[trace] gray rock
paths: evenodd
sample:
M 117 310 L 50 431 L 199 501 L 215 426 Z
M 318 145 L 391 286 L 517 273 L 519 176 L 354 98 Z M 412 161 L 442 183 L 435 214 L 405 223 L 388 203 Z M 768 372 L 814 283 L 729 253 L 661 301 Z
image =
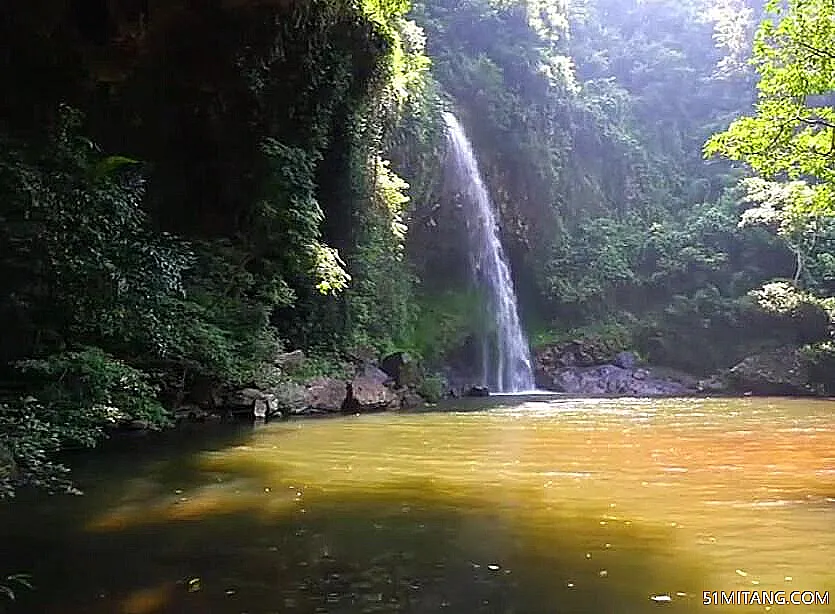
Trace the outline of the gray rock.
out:
M 358 370 L 358 376 L 382 385 L 394 383 L 395 380 L 388 373 L 373 365 L 365 362 Z
M 696 387 L 700 392 L 713 393 L 724 393 L 729 391 L 729 385 L 727 380 L 724 376 L 717 374 L 711 376 L 711 377 L 699 380 Z
M 398 396 L 399 396 L 401 409 L 413 409 L 425 405 L 424 399 L 418 394 L 408 389 L 403 389 Z
M 546 368 L 553 368 L 574 366 L 585 367 L 606 364 L 612 354 L 605 345 L 591 340 L 573 340 L 541 347 L 536 350 L 534 358 L 536 364 L 541 365 Z
M 396 394 L 387 387 L 377 378 L 362 375 L 354 378 L 352 382 L 353 388 L 353 394 L 358 404 L 358 411 L 379 411 L 385 409 L 399 407 L 400 401 Z
M 490 394 L 489 388 L 486 386 L 482 386 L 472 386 L 466 391 L 465 396 L 474 397 L 488 397 Z
M 728 381 L 733 389 L 740 392 L 747 392 L 757 395 L 796 395 L 813 394 L 814 388 L 809 384 L 810 376 L 808 361 L 798 347 L 786 346 L 747 357 L 728 372 Z
M 304 401 L 304 408 L 301 413 L 334 412 L 341 412 L 342 404 L 346 397 L 346 389 L 344 380 L 337 379 L 326 377 L 319 377 L 307 382 L 306 387 Z
M 306 399 L 307 389 L 303 385 L 292 382 L 284 382 L 270 389 L 270 392 L 274 395 L 276 406 L 276 412 L 284 414 L 302 414 L 306 408 Z
M 626 369 L 634 369 L 638 362 L 638 358 L 636 354 L 632 352 L 625 351 L 617 353 L 612 362 L 613 365 Z
M 566 367 L 554 370 L 548 374 L 547 389 L 581 395 L 663 396 L 671 396 L 692 394 L 694 390 L 679 382 L 655 377 L 649 372 L 644 370 L 635 371 L 612 365 L 604 365 L 592 367 Z
M 233 413 L 250 413 L 257 418 L 268 418 L 278 413 L 279 407 L 276 395 L 272 393 L 253 388 L 246 388 L 232 392 L 227 396 L 225 405 L 227 409 Z
M 244 389 L 236 390 L 227 395 L 225 401 L 225 405 L 230 408 L 251 408 L 255 401 L 261 398 L 263 394 L 261 390 L 254 388 L 246 388 Z

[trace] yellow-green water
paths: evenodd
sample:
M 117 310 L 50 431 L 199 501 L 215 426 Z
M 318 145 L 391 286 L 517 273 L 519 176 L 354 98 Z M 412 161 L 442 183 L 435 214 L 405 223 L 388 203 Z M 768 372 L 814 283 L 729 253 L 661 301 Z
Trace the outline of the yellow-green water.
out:
M 70 614 L 395 612 L 625 614 L 651 612 L 835 612 L 835 404 L 825 401 L 781 399 L 665 400 L 536 400 L 518 404 L 508 399 L 487 410 L 376 415 L 279 423 L 257 428 L 171 436 L 79 460 L 78 475 L 86 496 L 19 502 L 0 513 L 4 533 L 0 572 L 30 571 L 35 585 L 9 611 Z M 756 605 L 704 606 L 703 591 L 830 591 L 830 605 Z

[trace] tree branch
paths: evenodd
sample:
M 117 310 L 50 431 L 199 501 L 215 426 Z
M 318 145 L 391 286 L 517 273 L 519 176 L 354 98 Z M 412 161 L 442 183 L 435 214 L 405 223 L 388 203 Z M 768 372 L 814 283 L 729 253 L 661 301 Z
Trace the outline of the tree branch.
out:
M 813 53 L 818 56 L 828 58 L 835 59 L 835 52 L 831 52 L 827 50 L 817 48 L 802 41 L 798 40 L 797 44 Z
M 795 119 L 800 122 L 804 123 L 808 125 L 819 126 L 835 129 L 835 124 L 832 123 L 820 118 L 810 119 L 804 118 L 796 115 Z

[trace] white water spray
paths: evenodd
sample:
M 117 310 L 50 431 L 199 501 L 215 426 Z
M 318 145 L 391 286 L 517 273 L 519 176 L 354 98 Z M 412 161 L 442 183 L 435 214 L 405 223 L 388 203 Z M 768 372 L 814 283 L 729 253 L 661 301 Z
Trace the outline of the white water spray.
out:
M 498 227 L 489 196 L 480 173 L 473 149 L 457 119 L 451 113 L 444 113 L 449 147 L 449 161 L 465 201 L 464 206 L 468 222 L 472 270 L 477 282 L 485 285 L 489 295 L 490 307 L 496 326 L 495 352 L 491 352 L 489 340 L 485 339 L 483 345 L 483 367 L 482 382 L 496 392 L 518 392 L 534 390 L 534 385 L 528 342 L 521 328 L 514 289 L 509 267 L 499 238 Z

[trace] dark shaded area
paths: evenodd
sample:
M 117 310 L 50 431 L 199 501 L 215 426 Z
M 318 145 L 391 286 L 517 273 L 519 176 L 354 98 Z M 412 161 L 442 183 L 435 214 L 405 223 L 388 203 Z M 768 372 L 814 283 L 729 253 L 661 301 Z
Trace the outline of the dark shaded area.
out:
M 504 510 L 490 510 L 469 493 L 443 494 L 426 482 L 397 483 L 390 491 L 327 494 L 311 488 L 285 514 L 265 515 L 260 508 L 250 512 L 206 513 L 200 519 L 143 524 L 109 532 L 84 532 L 80 525 L 120 502 L 120 477 L 151 475 L 156 488 L 141 502 L 149 508 L 171 499 L 175 487 L 189 498 L 210 479 L 189 462 L 189 451 L 151 443 L 146 466 L 124 464 L 125 445 L 110 453 L 111 464 L 97 478 L 87 498 L 26 502 L 1 519 L 8 531 L 0 561 L 0 568 L 27 568 L 34 576 L 36 590 L 21 594 L 9 612 L 109 614 L 134 609 L 145 614 L 215 612 L 416 612 L 580 614 L 640 610 L 651 606 L 650 594 L 683 591 L 692 596 L 666 605 L 669 612 L 695 612 L 704 571 L 674 561 L 670 548 L 672 530 L 611 523 L 604 530 L 593 513 L 581 516 L 553 513 L 554 526 L 546 527 L 526 517 L 525 502 L 508 495 Z M 258 489 L 267 477 L 254 465 L 243 471 Z M 234 444 L 244 433 L 226 433 L 215 445 Z M 281 493 L 281 485 L 270 482 L 272 492 L 263 492 L 265 504 Z M 81 467 L 78 472 L 91 476 L 93 467 Z M 518 517 L 508 512 L 518 506 Z

